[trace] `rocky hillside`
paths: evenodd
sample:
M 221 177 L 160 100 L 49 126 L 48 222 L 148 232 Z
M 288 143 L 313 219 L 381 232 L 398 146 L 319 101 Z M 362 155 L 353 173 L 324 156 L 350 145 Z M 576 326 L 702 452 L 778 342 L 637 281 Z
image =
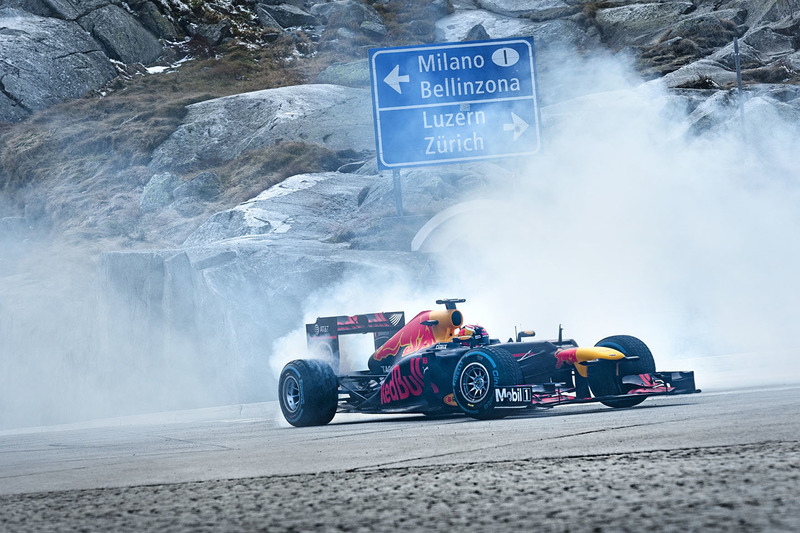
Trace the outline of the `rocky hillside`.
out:
M 179 126 L 189 104 L 228 95 L 314 82 L 328 65 L 364 58 L 370 46 L 400 44 L 418 39 L 433 41 L 434 25 L 428 20 L 446 15 L 445 2 L 368 5 L 357 1 L 325 2 L 129 2 L 90 0 L 58 1 L 4 1 L 0 10 L 0 27 L 5 28 L 1 44 L 5 60 L 0 66 L 0 124 L 6 121 L 0 140 L 0 185 L 4 194 L 4 216 L 17 215 L 45 230 L 55 226 L 60 234 L 108 239 L 123 247 L 181 242 L 193 225 L 218 209 L 243 201 L 295 172 L 338 169 L 342 164 L 367 157 L 348 146 L 333 148 L 313 142 L 290 143 L 277 151 L 269 142 L 236 153 L 234 157 L 173 169 L 182 180 L 191 179 L 193 170 L 213 172 L 219 181 L 220 198 L 206 198 L 204 205 L 182 210 L 184 221 L 151 222 L 153 210 L 139 208 L 139 196 L 153 174 L 148 165 L 159 145 Z M 342 83 L 343 68 L 333 68 L 320 79 Z M 369 140 L 355 147 L 360 151 L 373 149 Z M 367 72 L 359 69 L 356 84 L 362 83 Z M 88 200 L 94 209 L 74 208 Z M 90 219 L 79 214 L 94 211 Z
M 225 142 L 210 151 L 182 133 L 197 126 L 204 109 L 227 115 L 242 98 L 216 103 L 213 98 L 257 90 L 319 82 L 359 88 L 369 83 L 365 59 L 369 47 L 533 34 L 536 39 L 542 103 L 547 106 L 575 95 L 572 84 L 550 74 L 566 55 L 602 50 L 630 58 L 642 79 L 659 79 L 678 94 L 681 89 L 729 90 L 736 84 L 732 39 L 739 36 L 744 83 L 753 91 L 768 92 L 781 103 L 792 101 L 800 74 L 800 13 L 796 0 L 732 1 L 609 2 L 460 0 L 454 1 L 264 1 L 246 0 L 214 2 L 87 0 L 4 0 L 1 5 L 0 122 L 5 121 L 0 140 L 0 170 L 4 215 L 23 217 L 27 224 L 69 235 L 109 239 L 117 246 L 134 247 L 181 243 L 191 230 L 216 211 L 245 200 L 286 177 L 300 172 L 334 170 L 347 163 L 369 160 L 373 149 L 365 91 L 333 89 L 344 107 L 329 112 L 331 128 L 341 112 L 364 128 L 347 125 L 351 138 L 324 143 L 325 134 L 291 130 L 270 135 L 268 123 L 283 98 L 267 94 L 247 97 L 250 101 L 271 100 L 257 115 L 226 117 Z M 141 196 L 152 177 L 171 171 L 171 185 L 203 174 L 209 188 L 200 201 L 180 200 L 176 216 L 160 217 L 152 192 L 158 180 Z M 693 105 L 706 96 L 695 90 L 691 99 Z M 345 111 L 353 103 L 363 111 L 359 114 Z M 318 106 L 328 98 L 316 88 Z M 207 115 L 202 121 L 215 124 L 219 120 Z M 303 113 L 314 116 L 311 102 Z
M 785 181 L 800 128 L 800 3 L 796 0 L 634 1 L 512 0 L 229 0 L 213 2 L 170 0 L 3 0 L 0 4 L 0 310 L 4 376 L 21 375 L 20 385 L 40 378 L 57 395 L 37 395 L 32 387 L 1 382 L 0 403 L 22 396 L 29 406 L 0 422 L 15 425 L 31 415 L 44 419 L 270 398 L 275 361 L 287 357 L 273 344 L 303 321 L 308 299 L 351 278 L 376 281 L 412 275 L 412 285 L 447 282 L 440 258 L 413 249 L 459 249 L 452 234 L 428 234 L 427 220 L 462 201 L 547 198 L 542 214 L 561 198 L 540 183 L 507 188 L 526 174 L 558 176 L 561 184 L 588 171 L 656 176 L 665 168 L 692 203 L 704 181 L 683 179 L 716 173 L 705 161 L 726 161 L 731 139 L 745 137 L 754 154 L 743 168 L 773 169 Z M 376 170 L 366 51 L 372 47 L 532 35 L 535 39 L 546 158 L 410 170 L 403 173 L 404 217 L 397 217 L 391 177 Z M 506 207 L 467 203 L 469 226 L 488 228 L 500 218 L 510 224 L 519 213 Z M 741 101 L 737 94 L 733 38 L 738 38 L 745 93 Z M 563 275 L 544 266 L 541 275 Z M 661 190 L 662 180 L 641 193 Z M 532 231 L 543 243 L 551 235 Z M 630 183 L 616 197 L 629 195 Z

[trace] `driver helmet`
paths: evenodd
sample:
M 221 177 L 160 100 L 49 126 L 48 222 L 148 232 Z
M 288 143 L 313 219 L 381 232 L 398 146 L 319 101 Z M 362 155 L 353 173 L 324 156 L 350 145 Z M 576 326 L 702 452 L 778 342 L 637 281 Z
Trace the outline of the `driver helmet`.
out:
M 470 325 L 464 325 L 457 333 L 454 340 L 460 341 L 463 346 L 490 345 L 490 340 L 489 335 L 485 328 L 479 325 L 472 324 Z

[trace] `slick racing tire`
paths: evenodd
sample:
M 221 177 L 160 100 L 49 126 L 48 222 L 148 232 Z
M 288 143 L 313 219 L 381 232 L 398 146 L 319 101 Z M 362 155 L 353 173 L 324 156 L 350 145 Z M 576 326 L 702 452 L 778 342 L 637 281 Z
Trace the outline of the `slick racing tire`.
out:
M 331 367 L 327 363 L 317 360 L 294 360 L 287 364 L 282 371 L 279 382 L 278 395 L 281 409 L 285 418 L 291 425 L 300 427 L 324 425 L 330 422 L 334 416 L 338 405 L 338 379 Z
M 625 394 L 631 388 L 621 383 L 622 376 L 655 372 L 655 363 L 651 352 L 644 342 L 635 337 L 627 335 L 618 335 L 605 338 L 598 342 L 595 346 L 615 349 L 627 356 L 637 356 L 638 360 L 619 362 L 619 374 L 616 368 L 617 364 L 611 361 L 599 363 L 588 368 L 588 379 L 590 388 L 595 397 Z M 645 397 L 632 396 L 628 398 L 601 401 L 604 405 L 615 408 L 625 408 L 637 405 L 644 401 Z
M 510 386 L 522 384 L 523 377 L 519 365 L 511 354 L 504 349 L 486 346 L 473 349 L 464 354 L 455 368 L 453 382 L 453 390 L 456 402 L 462 411 L 469 416 L 478 419 L 490 419 L 501 418 L 509 414 L 510 410 L 496 407 L 495 389 L 499 386 Z

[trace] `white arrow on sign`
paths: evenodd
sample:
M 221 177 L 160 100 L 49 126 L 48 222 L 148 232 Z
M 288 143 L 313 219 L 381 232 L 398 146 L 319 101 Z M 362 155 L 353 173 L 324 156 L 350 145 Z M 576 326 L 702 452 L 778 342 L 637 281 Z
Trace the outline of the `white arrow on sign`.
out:
M 514 136 L 513 140 L 516 141 L 519 137 L 530 125 L 512 111 L 511 115 L 513 123 L 506 123 L 503 127 L 504 131 L 514 131 Z
M 400 83 L 403 82 L 410 82 L 410 75 L 399 75 L 399 64 L 385 77 L 384 81 L 391 87 L 400 94 L 402 94 Z

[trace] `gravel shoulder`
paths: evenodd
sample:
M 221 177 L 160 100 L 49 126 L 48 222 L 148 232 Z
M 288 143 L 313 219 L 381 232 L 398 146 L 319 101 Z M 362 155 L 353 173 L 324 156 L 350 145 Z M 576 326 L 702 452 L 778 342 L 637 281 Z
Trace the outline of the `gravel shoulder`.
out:
M 800 441 L 768 441 L 753 444 L 630 453 L 389 469 L 365 469 L 309 475 L 277 476 L 171 484 L 11 495 L 0 497 L 0 531 L 136 531 L 159 530 L 182 531 L 372 531 L 378 529 L 444 531 L 467 528 L 479 531 L 517 529 L 555 531 L 636 531 L 654 528 L 659 531 L 800 531 L 800 515 L 795 494 L 800 482 Z

